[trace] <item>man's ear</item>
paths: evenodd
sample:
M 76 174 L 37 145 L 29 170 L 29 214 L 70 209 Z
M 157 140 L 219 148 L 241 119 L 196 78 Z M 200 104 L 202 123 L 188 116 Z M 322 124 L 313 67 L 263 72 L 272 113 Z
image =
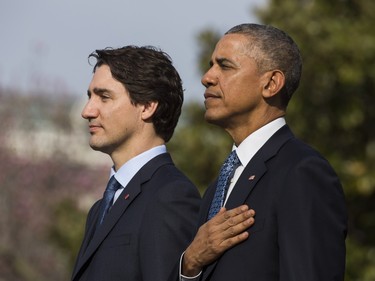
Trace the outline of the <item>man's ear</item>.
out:
M 142 119 L 145 121 L 151 119 L 155 112 L 158 106 L 158 102 L 156 101 L 151 101 L 143 105 L 143 109 L 141 115 Z
M 276 95 L 284 87 L 285 83 L 285 76 L 283 72 L 279 70 L 273 70 L 266 73 L 265 72 L 266 78 L 266 82 L 263 90 L 263 94 L 264 98 L 270 98 Z

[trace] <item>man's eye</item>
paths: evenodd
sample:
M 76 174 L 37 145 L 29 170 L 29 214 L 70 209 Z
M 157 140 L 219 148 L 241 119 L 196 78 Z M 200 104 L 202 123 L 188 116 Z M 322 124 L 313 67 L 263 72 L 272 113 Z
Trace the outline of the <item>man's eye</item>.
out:
M 224 69 L 228 69 L 232 68 L 228 65 L 223 64 L 222 66 L 221 64 L 221 68 Z

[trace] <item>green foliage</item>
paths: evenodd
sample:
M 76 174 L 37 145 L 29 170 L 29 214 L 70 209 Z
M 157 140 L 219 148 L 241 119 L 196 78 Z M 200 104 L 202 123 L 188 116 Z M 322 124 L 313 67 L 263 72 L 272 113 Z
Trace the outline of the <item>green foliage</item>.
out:
M 263 23 L 274 25 L 288 32 L 295 40 L 300 47 L 304 62 L 304 69 L 301 84 L 288 109 L 288 121 L 296 134 L 319 149 L 334 166 L 343 183 L 349 210 L 349 226 L 347 274 L 346 280 L 374 280 L 375 248 L 375 210 L 374 206 L 375 192 L 375 133 L 374 129 L 375 113 L 371 106 L 375 103 L 375 31 L 373 27 L 375 23 L 373 12 L 375 8 L 375 2 L 371 0 L 356 0 L 328 1 L 324 0 L 308 1 L 273 1 L 267 7 L 256 12 Z
M 77 207 L 76 200 L 73 200 L 73 198 L 68 198 L 61 200 L 54 208 L 53 216 L 54 218 L 53 223 L 50 227 L 50 234 L 49 232 L 50 239 L 59 249 L 61 251 L 67 256 L 69 268 L 73 268 L 76 257 L 83 238 L 85 222 L 86 220 L 87 212 L 84 212 Z
M 228 135 L 218 128 L 205 122 L 204 117 L 204 109 L 202 105 L 195 103 L 185 105 L 180 122 L 174 136 L 168 146 L 168 148 L 176 164 L 198 187 L 202 193 L 207 188 L 208 184 L 216 178 L 220 167 L 225 158 L 231 150 L 231 141 Z
M 375 269 L 374 265 L 375 255 L 375 250 L 367 247 L 349 237 L 346 242 L 347 248 L 347 265 L 345 281 L 356 281 L 358 280 L 363 281 L 371 281 L 375 280 Z
M 199 33 L 196 38 L 199 46 L 198 63 L 198 68 L 202 74 L 206 72 L 208 70 L 209 66 L 209 62 L 211 58 L 211 55 L 213 52 L 216 44 L 219 40 L 221 36 L 221 33 L 217 31 L 213 31 L 209 29 L 206 29 Z
M 177 129 L 168 147 L 176 164 L 197 186 L 202 194 L 209 184 L 218 176 L 218 172 L 222 163 L 227 156 L 231 148 L 232 142 L 229 136 L 221 129 L 213 125 L 208 124 L 204 118 L 205 110 L 203 104 L 199 104 L 195 102 L 185 104 L 182 113 Z M 209 29 L 205 29 L 196 36 L 197 42 L 199 46 L 198 63 L 198 68 L 202 75 L 208 70 L 211 56 L 217 42 L 221 36 L 220 31 L 213 31 Z

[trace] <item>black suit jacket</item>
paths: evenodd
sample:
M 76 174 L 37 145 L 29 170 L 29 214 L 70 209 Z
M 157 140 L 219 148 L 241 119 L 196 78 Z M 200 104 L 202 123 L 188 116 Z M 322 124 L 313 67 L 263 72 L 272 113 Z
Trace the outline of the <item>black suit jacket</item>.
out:
M 176 272 L 172 272 L 181 253 L 185 249 L 192 238 L 194 226 L 196 225 L 200 201 L 200 196 L 195 186 L 175 167 L 169 154 L 165 153 L 154 158 L 144 165 L 128 184 L 107 215 L 102 225 L 95 232 L 95 225 L 97 220 L 100 201 L 96 202 L 90 210 L 88 215 L 85 234 L 72 276 L 73 281 L 114 281 L 118 280 L 141 281 L 165 281 Z
M 246 241 L 232 248 L 226 252 L 214 263 L 204 269 L 201 280 L 227 281 L 231 280 L 240 281 L 244 280 L 255 281 L 323 281 L 344 280 L 345 260 L 345 240 L 347 228 L 347 216 L 343 192 L 338 178 L 327 161 L 311 148 L 295 138 L 288 127 L 284 126 L 270 138 L 267 142 L 257 153 L 245 168 L 228 199 L 226 208 L 230 209 L 245 203 L 256 211 L 255 224 L 249 229 L 250 235 Z M 216 183 L 209 187 L 204 197 L 200 214 L 200 225 L 205 222 L 211 201 L 214 194 Z

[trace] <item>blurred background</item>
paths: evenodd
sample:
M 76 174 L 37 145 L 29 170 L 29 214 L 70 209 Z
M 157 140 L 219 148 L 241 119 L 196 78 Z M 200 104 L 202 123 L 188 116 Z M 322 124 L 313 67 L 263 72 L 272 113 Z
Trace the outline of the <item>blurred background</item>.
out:
M 346 281 L 375 281 L 375 109 L 375 15 L 375 0 L 247 0 L 225 1 L 206 0 L 176 1 L 168 0 L 150 1 L 142 0 L 132 1 L 110 0 L 106 1 L 2 0 L 0 4 L 0 117 L 2 131 L 0 137 L 0 281 L 69 280 L 74 260 L 82 239 L 86 216 L 90 206 L 101 197 L 106 184 L 111 163 L 108 156 L 91 150 L 88 145 L 88 129 L 80 113 L 86 99 L 86 91 L 93 71 L 86 58 L 95 49 L 128 45 L 155 45 L 170 54 L 184 81 L 185 95 L 184 109 L 174 136 L 168 147 L 178 167 L 186 173 L 203 192 L 208 184 L 216 177 L 220 166 L 232 146 L 229 137 L 219 129 L 205 123 L 200 75 L 207 69 L 209 57 L 218 38 L 231 27 L 239 23 L 248 22 L 271 24 L 288 32 L 300 47 L 305 62 L 301 84 L 288 109 L 287 121 L 296 135 L 316 148 L 330 161 L 342 180 L 349 212 L 349 232 L 347 242 L 347 260 Z

